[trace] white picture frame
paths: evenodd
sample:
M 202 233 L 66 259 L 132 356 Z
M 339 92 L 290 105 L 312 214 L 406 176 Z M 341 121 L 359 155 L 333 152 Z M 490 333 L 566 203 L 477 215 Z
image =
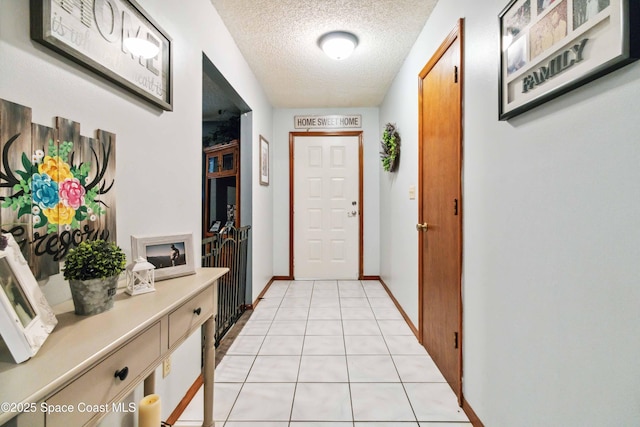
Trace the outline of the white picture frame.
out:
M 195 262 L 193 250 L 193 233 L 189 234 L 181 234 L 161 236 L 131 236 L 132 258 L 135 259 L 142 257 L 155 266 L 155 280 L 158 281 L 193 274 L 195 274 Z
M 16 363 L 22 363 L 35 355 L 39 350 L 57 323 L 57 319 L 43 294 L 20 249 L 12 235 L 8 233 L 3 235 L 7 240 L 7 246 L 4 250 L 0 250 L 0 333 L 8 349 Z

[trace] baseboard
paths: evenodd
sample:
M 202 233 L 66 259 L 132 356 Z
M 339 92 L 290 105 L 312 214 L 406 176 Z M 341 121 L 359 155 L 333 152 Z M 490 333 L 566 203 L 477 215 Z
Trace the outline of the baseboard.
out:
M 273 276 L 265 286 L 252 305 L 254 309 L 257 305 L 258 305 L 260 301 L 264 296 L 273 282 L 276 280 Z
M 362 280 L 368 280 L 381 281 L 381 280 L 380 276 L 368 276 L 364 275 L 359 279 Z
M 463 396 L 462 399 L 462 408 L 469 419 L 471 423 L 474 427 L 484 427 L 484 425 Z
M 273 276 L 265 286 L 262 291 L 258 296 L 256 300 L 249 306 L 247 306 L 248 308 L 253 309 L 257 306 L 261 299 L 263 299 L 266 293 L 271 285 L 274 281 L 285 280 L 293 280 L 291 277 L 287 276 Z
M 420 343 L 421 341 L 418 330 L 412 322 L 409 317 L 394 296 L 384 281 L 379 277 L 374 280 L 379 280 L 380 282 L 387 292 L 404 319 Z M 364 279 L 367 280 L 369 279 Z

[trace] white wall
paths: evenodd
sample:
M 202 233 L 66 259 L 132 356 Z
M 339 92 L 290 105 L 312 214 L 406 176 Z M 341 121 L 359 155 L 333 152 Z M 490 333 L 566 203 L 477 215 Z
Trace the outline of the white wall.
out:
M 338 108 L 334 109 L 274 109 L 274 137 L 270 144 L 273 161 L 271 188 L 274 192 L 274 211 L 273 220 L 274 242 L 273 250 L 274 276 L 285 276 L 289 275 L 289 132 L 305 130 L 294 129 L 294 116 L 299 115 L 361 114 L 363 124 L 361 129 L 334 129 L 338 130 L 363 130 L 363 138 L 364 176 L 363 180 L 364 216 L 364 244 L 363 265 L 364 275 L 379 275 L 380 244 L 379 233 L 379 175 L 381 169 L 379 155 L 382 130 L 379 126 L 378 108 Z
M 130 254 L 130 234 L 155 235 L 193 232 L 196 260 L 200 253 L 201 218 L 202 52 L 207 55 L 252 109 L 253 139 L 257 145 L 259 133 L 272 138 L 272 110 L 262 89 L 244 60 L 217 13 L 208 0 L 194 0 L 186 2 L 168 2 L 161 0 L 138 0 L 139 5 L 173 38 L 173 112 L 162 112 L 103 79 L 29 40 L 29 2 L 22 0 L 2 0 L 0 7 L 0 97 L 33 108 L 33 122 L 52 125 L 54 116 L 60 116 L 80 122 L 83 135 L 92 136 L 96 128 L 104 129 L 116 134 L 117 243 Z M 255 174 L 252 179 L 254 212 L 252 235 L 254 250 L 262 255 L 253 259 L 253 282 L 255 287 L 264 286 L 273 275 L 272 248 L 272 187 L 260 187 Z M 172 373 L 165 383 L 160 381 L 159 390 L 162 395 L 164 418 L 174 408 L 199 371 L 199 356 L 196 363 L 176 353 Z M 195 338 L 189 341 L 180 352 L 199 355 L 199 340 Z M 66 285 L 60 277 L 54 277 L 46 287 L 65 289 Z M 53 297 L 64 295 L 66 291 L 52 290 L 47 293 Z M 251 167 L 255 170 L 259 166 L 255 149 Z
M 464 396 L 486 426 L 610 426 L 637 425 L 640 414 L 640 362 L 640 340 L 636 339 L 640 324 L 640 262 L 640 230 L 636 223 L 640 215 L 640 121 L 636 118 L 640 93 L 640 63 L 632 64 L 505 123 L 497 120 L 499 40 L 497 16 L 507 2 L 502 0 L 440 0 L 380 109 L 380 122 L 397 121 L 403 140 L 402 164 L 396 178 L 381 174 L 381 224 L 397 223 L 397 233 L 381 232 L 382 245 L 381 274 L 412 319 L 417 323 L 417 238 L 414 228 L 417 218 L 417 204 L 405 197 L 408 185 L 417 183 L 417 75 L 461 16 L 465 18 L 464 190 L 463 199 L 464 231 L 463 278 L 464 322 Z

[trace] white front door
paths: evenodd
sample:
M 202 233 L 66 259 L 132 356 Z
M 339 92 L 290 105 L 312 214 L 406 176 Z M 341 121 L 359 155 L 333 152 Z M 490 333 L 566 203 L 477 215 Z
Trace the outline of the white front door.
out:
M 358 279 L 359 245 L 359 170 L 359 136 L 295 136 L 293 145 L 294 175 L 294 279 Z

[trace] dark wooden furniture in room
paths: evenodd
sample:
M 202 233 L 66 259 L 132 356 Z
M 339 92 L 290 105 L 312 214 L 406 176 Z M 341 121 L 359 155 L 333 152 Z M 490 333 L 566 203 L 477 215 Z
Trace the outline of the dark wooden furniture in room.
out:
M 240 225 L 240 210 L 239 197 L 240 193 L 239 140 L 233 140 L 228 143 L 204 148 L 204 159 L 205 171 L 203 225 L 203 237 L 211 237 L 215 231 L 219 231 L 229 222 L 237 229 Z

